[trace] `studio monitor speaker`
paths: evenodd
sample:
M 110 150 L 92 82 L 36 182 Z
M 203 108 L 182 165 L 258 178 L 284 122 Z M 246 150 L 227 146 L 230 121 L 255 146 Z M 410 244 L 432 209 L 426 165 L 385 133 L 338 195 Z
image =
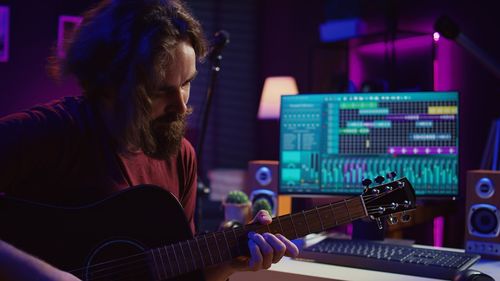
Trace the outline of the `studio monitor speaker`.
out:
M 467 173 L 466 210 L 465 248 L 467 252 L 480 254 L 483 257 L 500 259 L 500 171 L 482 170 L 473 170 Z
M 274 201 L 274 206 L 273 210 L 274 215 L 281 215 L 290 213 L 291 209 L 291 197 L 287 196 L 278 196 L 279 174 L 279 162 L 270 160 L 255 160 L 253 161 L 249 161 L 248 165 L 247 186 L 247 193 L 250 194 L 253 199 L 265 198 L 269 198 L 269 200 Z M 274 200 L 272 199 L 274 195 Z

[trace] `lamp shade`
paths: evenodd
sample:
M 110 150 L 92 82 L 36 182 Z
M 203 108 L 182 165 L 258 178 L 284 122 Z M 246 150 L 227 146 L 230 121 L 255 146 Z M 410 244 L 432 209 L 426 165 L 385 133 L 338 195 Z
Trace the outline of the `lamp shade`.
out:
M 294 95 L 298 93 L 298 88 L 296 82 L 294 78 L 289 76 L 277 76 L 266 78 L 263 88 L 258 114 L 258 119 L 278 119 L 280 112 L 280 103 L 282 95 Z

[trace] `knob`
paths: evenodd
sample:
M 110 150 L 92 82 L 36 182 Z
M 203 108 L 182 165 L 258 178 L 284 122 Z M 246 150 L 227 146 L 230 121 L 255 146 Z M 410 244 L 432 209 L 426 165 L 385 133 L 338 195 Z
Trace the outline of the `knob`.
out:
M 392 171 L 388 173 L 387 173 L 386 177 L 390 179 L 391 181 L 394 180 L 394 179 L 396 176 L 397 175 L 396 172 Z
M 387 218 L 389 224 L 393 225 L 398 223 L 398 219 L 395 217 L 391 215 Z
M 383 183 L 385 179 L 384 177 L 379 175 L 379 177 L 378 175 L 375 179 L 375 182 L 378 184 L 382 184 L 382 181 Z

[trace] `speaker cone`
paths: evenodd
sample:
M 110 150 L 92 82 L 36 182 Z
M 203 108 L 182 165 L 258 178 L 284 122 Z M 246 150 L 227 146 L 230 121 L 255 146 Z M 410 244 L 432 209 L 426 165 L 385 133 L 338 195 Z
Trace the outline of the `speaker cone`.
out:
M 494 237 L 498 236 L 500 228 L 499 229 L 500 216 L 498 210 L 495 206 L 487 204 L 478 204 L 471 206 L 469 217 L 469 230 L 470 234 L 481 237 Z

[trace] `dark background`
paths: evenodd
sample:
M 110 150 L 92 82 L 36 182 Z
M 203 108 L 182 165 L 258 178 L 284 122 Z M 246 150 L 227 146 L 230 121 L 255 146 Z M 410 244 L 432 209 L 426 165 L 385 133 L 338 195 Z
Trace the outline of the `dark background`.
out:
M 435 19 L 445 13 L 457 22 L 464 33 L 496 61 L 500 62 L 499 17 L 493 1 L 370 1 L 313 0 L 306 1 L 267 0 L 188 0 L 188 4 L 204 26 L 208 39 L 216 30 L 225 29 L 231 34 L 231 43 L 224 49 L 222 67 L 210 117 L 202 163 L 203 171 L 221 168 L 246 169 L 248 161 L 256 159 L 278 160 L 278 121 L 261 121 L 256 118 L 263 82 L 267 76 L 290 75 L 296 78 L 300 92 L 334 92 L 347 90 L 350 66 L 348 60 L 350 46 L 366 40 L 383 42 L 412 32 L 431 36 Z M 71 79 L 57 83 L 47 77 L 46 62 L 56 43 L 58 15 L 77 15 L 97 1 L 86 0 L 0 0 L 0 5 L 10 6 L 10 60 L 0 64 L 0 116 L 63 96 L 80 94 L 77 86 Z M 499 108 L 500 93 L 499 80 L 473 57 L 460 47 L 450 42 L 450 81 L 440 90 L 459 90 L 461 98 L 460 148 L 462 184 L 466 170 L 479 168 L 491 121 L 500 116 Z M 432 48 L 424 48 L 409 55 L 400 52 L 395 56 L 367 56 L 363 64 L 365 77 L 372 81 L 385 81 L 387 90 L 432 90 Z M 324 21 L 352 17 L 360 18 L 373 30 L 382 31 L 381 35 L 329 43 L 320 43 L 318 27 Z M 195 144 L 200 120 L 199 113 L 204 101 L 208 80 L 209 64 L 198 65 L 200 73 L 192 88 L 191 103 L 195 110 L 190 122 L 189 138 Z M 464 239 L 457 232 L 463 233 L 463 201 L 449 204 L 447 213 L 458 213 L 446 220 L 445 245 L 460 247 Z

